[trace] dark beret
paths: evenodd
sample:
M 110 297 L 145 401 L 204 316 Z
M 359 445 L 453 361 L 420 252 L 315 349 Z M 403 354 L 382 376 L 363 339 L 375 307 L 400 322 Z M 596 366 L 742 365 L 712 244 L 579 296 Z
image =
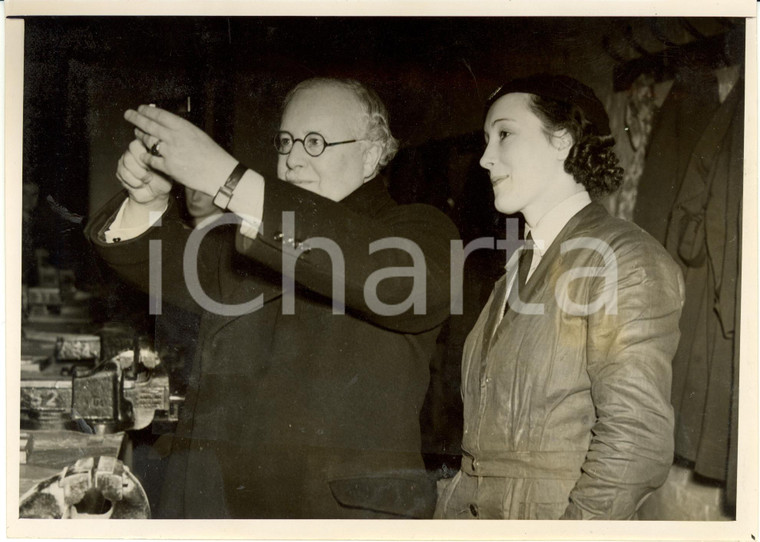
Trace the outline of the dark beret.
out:
M 526 93 L 574 105 L 580 108 L 588 121 L 595 125 L 600 135 L 610 135 L 609 119 L 604 107 L 591 88 L 571 77 L 562 75 L 539 74 L 524 78 L 515 79 L 498 88 L 489 98 L 487 104 L 487 109 L 497 100 L 504 95 L 512 93 Z

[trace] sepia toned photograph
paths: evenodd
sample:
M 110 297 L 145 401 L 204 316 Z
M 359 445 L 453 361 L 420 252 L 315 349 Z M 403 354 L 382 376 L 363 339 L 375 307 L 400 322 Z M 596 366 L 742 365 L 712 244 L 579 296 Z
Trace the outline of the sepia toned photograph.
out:
M 502 10 L 269 11 L 240 1 L 227 9 L 115 13 L 102 9 L 65 11 L 21 0 L 6 7 L 6 233 L 8 536 L 159 538 L 588 539 L 592 538 L 754 540 L 757 536 L 757 74 L 755 5 L 737 0 L 718 12 L 509 13 Z

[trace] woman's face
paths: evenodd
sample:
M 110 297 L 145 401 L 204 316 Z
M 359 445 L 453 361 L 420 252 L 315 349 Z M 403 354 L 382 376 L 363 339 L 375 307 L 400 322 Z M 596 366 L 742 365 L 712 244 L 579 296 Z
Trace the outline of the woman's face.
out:
M 488 171 L 494 192 L 496 210 L 506 214 L 522 213 L 531 226 L 555 205 L 553 190 L 555 182 L 562 177 L 564 160 L 568 153 L 560 151 L 558 142 L 548 137 L 542 122 L 530 109 L 530 94 L 512 93 L 501 97 L 489 108 L 484 127 L 486 147 L 479 164 Z

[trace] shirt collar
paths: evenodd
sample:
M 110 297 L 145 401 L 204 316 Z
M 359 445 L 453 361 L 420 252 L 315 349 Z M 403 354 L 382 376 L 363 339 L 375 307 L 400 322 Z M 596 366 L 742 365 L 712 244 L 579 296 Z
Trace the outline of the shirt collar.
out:
M 587 191 L 583 190 L 567 198 L 558 204 L 545 214 L 533 228 L 526 225 L 526 236 L 529 231 L 536 245 L 535 248 L 542 257 L 560 232 L 574 215 L 591 203 L 590 197 Z

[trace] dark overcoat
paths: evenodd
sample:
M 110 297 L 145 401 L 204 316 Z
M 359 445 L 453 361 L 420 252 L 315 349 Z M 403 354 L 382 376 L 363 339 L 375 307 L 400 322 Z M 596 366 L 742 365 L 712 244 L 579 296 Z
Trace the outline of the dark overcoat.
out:
M 197 351 L 173 448 L 158 517 L 313 518 L 424 517 L 432 515 L 435 496 L 422 462 L 419 416 L 429 380 L 428 366 L 440 328 L 449 313 L 449 242 L 459 236 L 449 218 L 431 206 L 395 204 L 381 179 L 374 179 L 338 203 L 280 181 L 266 181 L 262 224 L 255 238 L 244 236 L 234 224 L 196 232 L 197 250 L 172 201 L 161 221 L 135 240 L 105 244 L 104 233 L 125 196 L 118 196 L 92 217 L 86 232 L 101 257 L 123 278 L 168 303 L 202 314 Z M 241 310 L 254 299 L 262 303 L 256 310 Z M 195 267 L 203 295 L 192 285 Z M 324 249 L 334 242 L 340 254 Z

